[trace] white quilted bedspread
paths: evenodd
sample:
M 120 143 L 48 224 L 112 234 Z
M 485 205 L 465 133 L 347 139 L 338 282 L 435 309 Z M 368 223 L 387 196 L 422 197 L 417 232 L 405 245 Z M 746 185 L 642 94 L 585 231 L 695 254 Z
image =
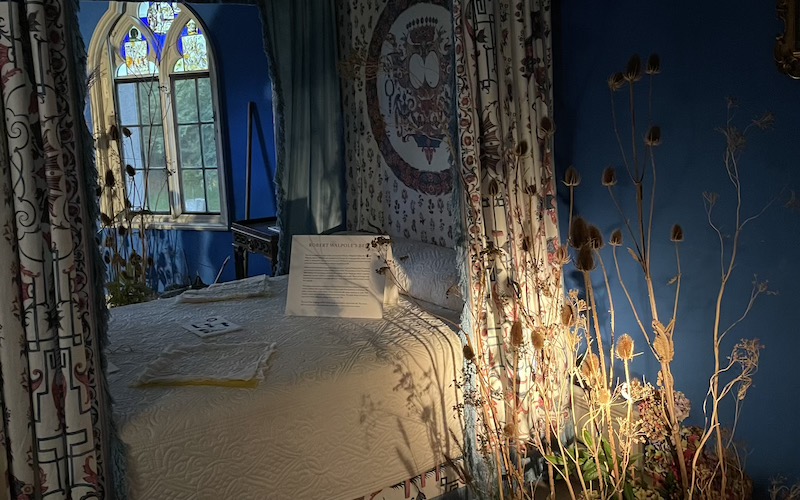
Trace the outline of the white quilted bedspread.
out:
M 182 304 L 171 298 L 111 310 L 109 360 L 121 370 L 109 376 L 120 435 L 128 447 L 129 481 L 134 499 L 302 499 L 349 500 L 415 476 L 460 453 L 451 431 L 461 440 L 462 424 L 454 408 L 458 402 L 458 390 L 454 381 L 461 378 L 462 350 L 457 336 L 447 325 L 402 299 L 399 305 L 385 311 L 383 320 L 285 317 L 286 277 L 271 279 L 269 296 L 232 301 Z M 168 345 L 187 345 L 204 343 L 276 343 L 276 350 L 269 359 L 264 378 L 256 389 L 209 387 L 131 388 L 138 374 Z M 180 325 L 205 316 L 221 316 L 243 327 L 238 331 L 202 340 Z

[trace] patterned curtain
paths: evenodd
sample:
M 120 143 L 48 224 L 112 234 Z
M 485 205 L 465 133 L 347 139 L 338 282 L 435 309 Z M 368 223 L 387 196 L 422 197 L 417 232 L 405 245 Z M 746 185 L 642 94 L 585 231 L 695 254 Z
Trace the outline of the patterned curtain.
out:
M 559 268 L 552 263 L 559 244 L 552 153 L 552 60 L 549 0 L 456 0 L 454 6 L 455 55 L 461 174 L 465 190 L 466 234 L 471 267 L 468 280 L 474 342 L 485 369 L 481 375 L 495 393 L 496 424 L 524 439 L 534 428 L 542 431 L 546 412 L 539 396 L 547 376 L 556 377 L 564 369 L 545 372 L 536 366 L 543 363 L 531 346 L 537 341 L 559 342 L 548 327 L 558 320 L 562 283 Z M 565 348 L 563 358 L 550 362 L 562 367 L 570 362 Z M 564 387 L 563 380 L 550 380 L 551 386 Z
M 101 324 L 95 283 L 94 216 L 93 179 L 85 178 L 94 169 L 83 145 L 86 137 L 76 53 L 84 54 L 77 40 L 76 5 L 68 0 L 7 1 L 0 4 L 0 97 L 5 118 L 0 123 L 0 233 L 0 362 L 0 409 L 4 418 L 0 427 L 1 498 L 23 499 L 44 498 L 61 499 L 106 498 L 101 445 L 104 415 L 99 401 L 104 393 L 98 355 L 98 330 Z

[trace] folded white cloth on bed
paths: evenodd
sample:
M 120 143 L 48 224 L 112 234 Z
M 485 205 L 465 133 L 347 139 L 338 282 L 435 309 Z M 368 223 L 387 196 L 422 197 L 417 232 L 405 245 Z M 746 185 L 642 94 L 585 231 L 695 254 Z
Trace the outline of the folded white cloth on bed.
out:
M 230 282 L 213 284 L 206 288 L 195 290 L 188 290 L 177 297 L 177 302 L 186 302 L 191 303 L 221 301 L 248 298 L 267 294 L 269 287 L 269 282 L 265 275 L 258 276 Z
M 145 370 L 133 384 L 139 386 L 165 386 L 202 385 L 240 387 L 255 387 L 264 377 L 264 369 L 269 358 L 275 350 L 275 343 L 265 344 L 246 343 L 230 344 L 203 343 L 195 345 L 167 346 L 157 358 L 146 366 Z

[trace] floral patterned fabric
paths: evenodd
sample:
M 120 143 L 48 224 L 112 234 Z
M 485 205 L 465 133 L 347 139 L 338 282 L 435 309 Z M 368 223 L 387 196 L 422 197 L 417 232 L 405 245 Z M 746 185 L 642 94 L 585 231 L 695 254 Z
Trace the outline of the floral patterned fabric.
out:
M 3 419 L 0 428 L 0 464 L 3 468 L 0 497 L 19 499 L 43 498 L 106 498 L 101 445 L 101 421 L 97 339 L 92 236 L 94 225 L 87 208 L 93 201 L 86 193 L 80 132 L 86 130 L 78 104 L 82 102 L 74 67 L 74 4 L 68 0 L 48 0 L 0 3 L 0 89 L 4 118 L 0 126 L 0 229 L 0 283 L 0 389 Z
M 525 438 L 533 426 L 544 429 L 539 425 L 545 417 L 538 393 L 546 374 L 535 366 L 530 332 L 537 327 L 545 329 L 556 321 L 553 304 L 561 295 L 560 271 L 553 264 L 553 256 L 559 243 L 552 155 L 552 56 L 549 0 L 456 0 L 454 6 L 456 102 L 458 107 L 458 135 L 461 171 L 465 191 L 466 233 L 470 260 L 469 297 L 473 325 L 485 378 L 493 389 L 499 424 Z M 516 321 L 525 325 L 526 335 L 512 343 L 511 327 Z M 555 361 L 558 366 L 570 362 L 565 348 L 565 358 Z
M 453 203 L 457 175 L 453 167 L 455 157 L 452 131 L 454 122 L 452 66 L 452 26 L 450 0 L 337 0 L 345 140 L 348 230 L 382 232 L 395 236 L 454 248 L 454 224 L 457 214 Z

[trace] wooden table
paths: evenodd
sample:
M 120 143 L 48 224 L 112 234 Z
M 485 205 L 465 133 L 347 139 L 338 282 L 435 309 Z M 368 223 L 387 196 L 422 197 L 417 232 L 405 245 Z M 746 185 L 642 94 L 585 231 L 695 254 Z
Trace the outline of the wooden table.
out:
M 268 217 L 255 219 L 232 222 L 231 227 L 233 238 L 234 255 L 236 279 L 242 279 L 248 277 L 248 253 L 254 253 L 264 255 L 270 262 L 274 268 L 277 262 L 280 231 L 277 225 L 277 217 Z

